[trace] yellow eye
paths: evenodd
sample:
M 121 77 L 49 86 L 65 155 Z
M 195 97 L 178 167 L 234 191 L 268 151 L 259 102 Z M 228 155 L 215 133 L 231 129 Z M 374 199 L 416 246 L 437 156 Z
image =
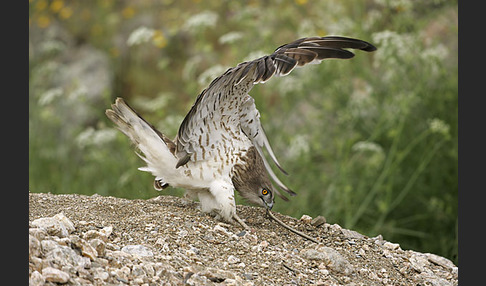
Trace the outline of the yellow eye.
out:
M 264 189 L 262 189 L 262 195 L 267 195 L 268 194 L 268 190 Z

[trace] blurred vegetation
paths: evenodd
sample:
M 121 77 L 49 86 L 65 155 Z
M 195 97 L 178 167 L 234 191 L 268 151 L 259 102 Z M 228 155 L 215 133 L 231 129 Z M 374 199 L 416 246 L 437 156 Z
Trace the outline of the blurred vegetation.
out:
M 458 121 L 458 35 L 457 1 L 436 0 L 292 1 L 192 1 L 159 0 L 121 1 L 97 0 L 87 1 L 29 0 L 29 187 L 31 192 L 95 194 L 132 198 L 147 198 L 161 195 L 152 188 L 152 175 L 137 170 L 142 164 L 125 137 L 105 117 L 104 112 L 118 95 L 124 98 L 160 130 L 172 137 L 198 94 L 216 75 L 242 61 L 270 53 L 278 46 L 303 36 L 341 35 L 370 41 L 379 48 L 372 54 L 357 51 L 352 60 L 329 60 L 317 65 L 295 70 L 290 76 L 274 79 L 263 85 L 255 86 L 251 93 L 255 99 L 271 142 L 280 161 L 291 175 L 281 179 L 299 194 L 288 203 L 278 200 L 274 210 L 299 218 L 303 214 L 325 216 L 328 221 L 373 237 L 381 233 L 386 240 L 400 243 L 403 248 L 443 255 L 457 263 Z M 180 196 L 184 191 L 170 188 L 163 193 Z

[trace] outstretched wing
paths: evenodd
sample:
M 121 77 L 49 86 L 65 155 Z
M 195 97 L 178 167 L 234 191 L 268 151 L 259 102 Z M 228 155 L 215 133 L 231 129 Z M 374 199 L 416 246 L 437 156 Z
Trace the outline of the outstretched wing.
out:
M 220 138 L 235 136 L 234 131 L 241 130 L 257 149 L 265 164 L 266 169 L 272 178 L 282 189 L 291 194 L 295 194 L 279 180 L 270 167 L 261 149 L 266 148 L 271 158 L 284 173 L 274 154 L 259 120 L 259 113 L 254 104 L 254 100 L 248 94 L 254 84 L 267 82 L 272 76 L 283 76 L 288 74 L 295 68 L 311 63 L 318 63 L 327 58 L 349 59 L 355 55 L 346 49 L 356 49 L 370 52 L 377 49 L 368 42 L 356 39 L 334 36 L 326 37 L 309 37 L 299 39 L 291 43 L 280 46 L 273 53 L 251 61 L 241 63 L 234 67 L 229 69 L 210 83 L 209 87 L 198 96 L 195 103 L 181 124 L 176 140 L 176 154 L 179 160 L 176 167 L 182 166 L 190 160 L 196 161 L 202 159 L 204 150 L 200 148 L 201 143 L 212 144 Z M 211 131 L 211 126 L 220 123 L 222 120 L 226 127 L 210 134 L 203 126 L 209 126 Z

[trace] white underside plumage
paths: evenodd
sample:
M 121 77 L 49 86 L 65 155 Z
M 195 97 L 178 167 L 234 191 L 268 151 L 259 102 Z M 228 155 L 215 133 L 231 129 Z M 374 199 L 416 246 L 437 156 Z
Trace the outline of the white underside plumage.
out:
M 244 154 L 252 143 L 240 132 L 235 130 L 236 133 L 243 135 L 240 140 L 231 140 L 231 144 L 218 131 L 220 127 L 214 128 L 212 135 L 212 146 L 205 150 L 206 159 L 190 160 L 187 164 L 175 169 L 178 159 L 172 154 L 167 145 L 151 126 L 142 119 L 119 98 L 113 108 L 115 115 L 108 115 L 117 125 L 119 130 L 131 139 L 139 151 L 137 154 L 147 165 L 138 169 L 148 172 L 169 185 L 186 189 L 188 197 L 198 198 L 201 204 L 201 211 L 209 213 L 213 213 L 230 222 L 236 213 L 236 207 L 233 187 L 230 176 L 232 166 L 239 161 L 237 154 Z

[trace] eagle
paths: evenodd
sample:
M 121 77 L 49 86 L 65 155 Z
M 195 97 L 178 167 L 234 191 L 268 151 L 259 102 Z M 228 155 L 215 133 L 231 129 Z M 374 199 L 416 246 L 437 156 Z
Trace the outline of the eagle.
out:
M 147 165 L 138 169 L 155 175 L 154 188 L 161 191 L 169 186 L 184 188 L 188 197 L 199 200 L 202 212 L 213 214 L 216 218 L 229 222 L 238 221 L 244 228 L 249 228 L 236 212 L 235 190 L 250 203 L 269 209 L 274 205 L 275 194 L 287 202 L 288 198 L 282 194 L 297 195 L 280 180 L 272 169 L 264 153 L 263 149 L 281 172 L 287 174 L 276 157 L 260 120 L 260 115 L 249 92 L 255 84 L 264 83 L 274 76 L 285 76 L 297 67 L 318 63 L 327 58 L 349 59 L 355 56 L 348 48 L 370 52 L 375 51 L 376 47 L 363 40 L 338 36 L 325 37 L 304 37 L 278 47 L 273 53 L 253 60 L 240 63 L 235 67 L 230 68 L 216 78 L 200 93 L 179 127 L 176 137 L 172 140 L 144 119 L 121 98 L 117 98 L 111 108 L 106 110 L 106 115 L 131 141 L 135 146 L 139 156 Z

